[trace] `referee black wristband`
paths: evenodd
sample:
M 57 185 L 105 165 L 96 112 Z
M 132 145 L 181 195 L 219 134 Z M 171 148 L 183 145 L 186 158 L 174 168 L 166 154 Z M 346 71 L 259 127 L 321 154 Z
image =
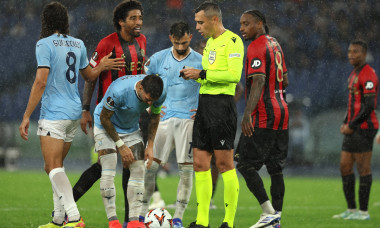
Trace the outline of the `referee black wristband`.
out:
M 90 105 L 83 105 L 82 107 L 82 111 L 90 111 Z
M 206 72 L 208 71 L 204 70 L 201 70 L 200 74 L 199 72 L 199 75 L 202 80 L 206 79 Z

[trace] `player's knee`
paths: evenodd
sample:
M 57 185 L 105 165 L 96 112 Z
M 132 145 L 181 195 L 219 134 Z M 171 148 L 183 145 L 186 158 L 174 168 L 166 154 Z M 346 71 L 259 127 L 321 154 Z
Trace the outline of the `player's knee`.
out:
M 130 176 L 128 184 L 128 186 L 131 186 L 144 187 L 144 181 L 145 171 L 144 162 L 143 160 L 139 160 L 134 162 L 129 166 L 129 168 L 131 173 Z
M 271 176 L 282 175 L 283 166 L 282 168 L 282 166 L 278 164 L 273 164 L 275 165 L 267 165 L 266 167 L 269 175 Z
M 236 167 L 240 173 L 244 176 L 247 172 L 249 167 L 253 167 L 246 162 L 242 161 L 240 161 L 237 165 Z
M 234 169 L 234 165 L 233 160 L 223 159 L 218 159 L 220 160 L 216 161 L 216 165 L 220 173 L 223 173 L 230 170 Z
M 345 176 L 351 174 L 353 171 L 353 169 L 352 165 L 344 163 L 340 163 L 340 171 L 342 176 Z
M 368 165 L 362 166 L 358 165 L 358 172 L 360 176 L 366 176 L 371 174 L 371 169 L 370 165 Z

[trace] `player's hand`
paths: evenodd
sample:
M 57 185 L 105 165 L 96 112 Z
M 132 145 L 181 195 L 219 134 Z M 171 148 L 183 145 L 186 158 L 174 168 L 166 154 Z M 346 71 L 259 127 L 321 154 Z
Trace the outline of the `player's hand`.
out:
M 161 107 L 160 118 L 163 118 L 166 114 L 166 112 L 162 110 L 168 108 L 165 106 L 163 106 Z
M 199 76 L 200 78 L 199 73 L 202 71 L 198 69 L 186 68 L 188 69 L 183 69 L 179 72 L 182 73 L 183 73 L 183 78 L 186 80 L 193 79 L 195 80 L 199 78 Z
M 23 118 L 23 119 L 19 127 L 19 132 L 22 139 L 27 140 L 28 140 L 28 133 L 29 125 L 30 121 L 29 118 Z
M 342 126 L 341 124 L 340 132 L 345 135 L 349 135 L 353 133 L 355 131 L 349 127 L 348 124 L 343 124 Z
M 146 168 L 149 169 L 152 163 L 153 159 L 153 148 L 148 146 L 145 150 L 145 153 L 144 160 L 146 160 Z
M 248 137 L 252 136 L 254 131 L 254 127 L 252 123 L 252 118 L 250 113 L 244 113 L 241 125 L 242 131 L 244 135 L 244 136 L 248 136 Z
M 192 120 L 194 120 L 196 115 L 197 109 L 191 109 L 190 112 L 195 112 L 191 117 Z
M 125 67 L 125 62 L 123 58 L 110 58 L 112 54 L 112 52 L 109 53 L 109 54 L 105 56 L 101 59 L 100 64 L 102 65 L 103 69 L 103 71 L 112 70 L 123 70 L 121 69 Z
M 82 115 L 80 122 L 81 128 L 83 132 L 87 135 L 88 134 L 87 127 L 87 123 L 89 127 L 89 129 L 92 129 L 93 123 L 92 117 L 90 111 L 84 111 L 83 110 Z
M 377 134 L 375 138 L 376 143 L 379 144 L 380 144 L 380 134 Z
M 129 147 L 127 147 L 124 143 L 124 145 L 118 148 L 118 152 L 120 153 L 123 163 L 129 164 L 128 165 L 128 166 L 133 162 L 135 158 L 134 157 L 132 152 Z

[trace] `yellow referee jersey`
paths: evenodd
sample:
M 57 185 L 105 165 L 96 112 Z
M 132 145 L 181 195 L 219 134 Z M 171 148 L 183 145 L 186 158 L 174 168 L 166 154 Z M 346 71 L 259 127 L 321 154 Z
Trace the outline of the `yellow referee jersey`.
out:
M 200 94 L 212 94 L 214 95 L 219 94 L 234 95 L 235 93 L 236 84 L 240 81 L 243 67 L 244 49 L 243 43 L 240 37 L 234 33 L 228 30 L 225 31 L 225 32 L 215 39 L 209 37 L 203 52 L 202 65 L 204 70 L 207 70 L 206 79 L 202 80 L 200 78 L 196 80 L 201 84 Z

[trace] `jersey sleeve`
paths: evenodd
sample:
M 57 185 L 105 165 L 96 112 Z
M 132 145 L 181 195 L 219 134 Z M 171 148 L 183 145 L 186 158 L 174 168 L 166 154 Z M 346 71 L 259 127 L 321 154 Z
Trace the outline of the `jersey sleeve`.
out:
M 266 62 L 265 49 L 266 51 L 265 45 L 256 45 L 254 46 L 252 42 L 248 47 L 247 54 L 247 77 L 249 78 L 250 76 L 257 75 L 264 75 L 265 77 L 266 67 Z
M 49 47 L 47 43 L 39 41 L 36 45 L 36 56 L 38 68 L 43 67 L 51 68 L 50 61 L 51 57 L 50 59 L 51 52 Z
M 105 108 L 111 111 L 115 111 L 118 107 L 121 107 L 121 101 L 120 97 L 117 92 L 116 90 L 115 92 L 115 88 L 111 83 L 111 85 L 108 89 L 105 95 L 105 99 L 103 99 L 103 104 L 104 108 Z
M 87 50 L 83 42 L 80 43 L 82 43 L 81 54 L 80 63 L 79 67 L 81 70 L 86 68 L 89 64 L 89 62 L 87 56 Z
M 152 55 L 147 61 L 144 66 L 146 74 L 148 75 L 153 74 L 157 74 L 158 72 L 158 60 L 157 55 L 159 54 L 155 53 L 157 54 Z
M 244 46 L 241 38 L 237 36 L 233 36 L 228 40 L 226 50 L 225 48 L 227 59 L 227 70 L 207 70 L 206 77 L 207 81 L 219 83 L 238 83 L 240 80 L 243 67 L 244 50 Z
M 363 77 L 360 77 L 360 85 L 362 88 L 364 96 L 365 95 L 376 95 L 376 93 L 378 85 L 378 81 L 377 77 L 375 73 L 372 69 L 369 69 L 364 72 L 363 73 Z
M 90 64 L 93 68 L 97 66 L 102 58 L 108 54 L 109 54 L 107 50 L 106 40 L 104 39 L 99 42 L 97 47 L 90 60 Z

